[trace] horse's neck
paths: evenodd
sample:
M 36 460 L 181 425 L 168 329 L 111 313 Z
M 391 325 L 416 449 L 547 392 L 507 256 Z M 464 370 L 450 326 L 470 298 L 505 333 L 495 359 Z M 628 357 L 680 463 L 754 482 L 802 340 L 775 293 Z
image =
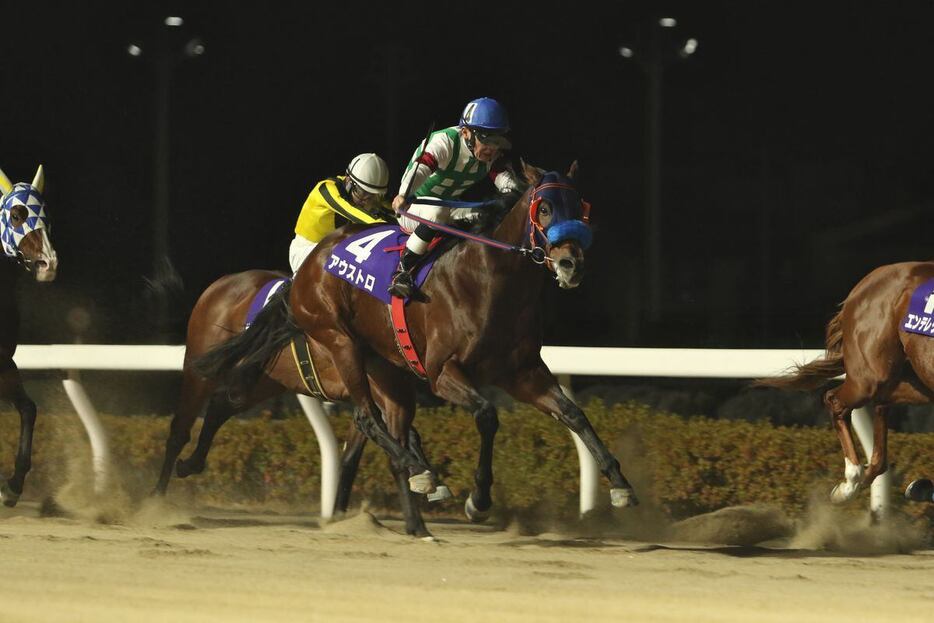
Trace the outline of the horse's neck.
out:
M 478 269 L 478 278 L 488 280 L 493 296 L 485 298 L 488 307 L 506 305 L 511 306 L 519 313 L 526 305 L 534 305 L 539 300 L 547 269 L 532 262 L 529 258 L 514 252 L 483 245 L 468 244 L 462 246 L 463 254 L 456 262 L 461 266 L 472 266 Z M 521 247 L 527 245 L 530 189 L 521 196 L 494 231 L 493 238 Z
M 494 231 L 493 237 L 501 241 L 515 244 L 521 246 L 525 243 L 529 225 L 528 216 L 532 187 L 530 187 L 521 196 Z

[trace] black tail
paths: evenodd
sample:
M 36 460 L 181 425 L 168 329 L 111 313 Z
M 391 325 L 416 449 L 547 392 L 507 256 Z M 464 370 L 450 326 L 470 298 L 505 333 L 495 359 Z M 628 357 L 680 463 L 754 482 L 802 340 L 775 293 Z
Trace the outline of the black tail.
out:
M 752 386 L 765 387 L 770 387 L 788 390 L 810 391 L 826 385 L 831 379 L 843 374 L 845 370 L 842 351 L 843 335 L 841 317 L 842 311 L 836 314 L 827 325 L 826 334 L 826 351 L 824 356 L 809 363 L 801 365 L 797 365 L 795 371 L 788 375 L 773 378 L 757 379 Z
M 184 342 L 188 317 L 193 303 L 187 299 L 183 280 L 168 256 L 162 256 L 154 267 L 152 276 L 143 276 L 144 288 L 142 299 L 145 314 L 155 332 L 154 336 L 158 342 L 172 344 Z
M 301 332 L 292 318 L 288 296 L 291 286 L 290 280 L 277 291 L 257 316 L 248 329 L 219 344 L 194 361 L 194 369 L 203 376 L 217 380 L 220 389 L 227 392 L 229 398 L 235 404 L 242 403 L 262 374 L 274 361 L 293 336 Z

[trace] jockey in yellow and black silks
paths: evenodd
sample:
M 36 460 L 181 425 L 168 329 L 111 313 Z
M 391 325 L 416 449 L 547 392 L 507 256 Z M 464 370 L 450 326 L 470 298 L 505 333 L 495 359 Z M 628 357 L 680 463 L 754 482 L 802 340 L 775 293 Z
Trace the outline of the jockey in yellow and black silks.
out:
M 293 274 L 319 242 L 338 227 L 349 222 L 367 224 L 383 223 L 393 219 L 393 211 L 385 199 L 389 178 L 388 167 L 380 157 L 372 152 L 356 156 L 347 167 L 346 175 L 328 178 L 318 183 L 307 197 L 295 226 L 295 237 L 290 246 L 289 257 Z

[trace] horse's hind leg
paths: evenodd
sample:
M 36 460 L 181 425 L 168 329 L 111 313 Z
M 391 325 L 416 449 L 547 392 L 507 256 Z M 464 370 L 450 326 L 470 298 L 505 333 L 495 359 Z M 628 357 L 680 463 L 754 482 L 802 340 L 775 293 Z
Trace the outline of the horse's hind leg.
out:
M 190 439 L 190 432 L 195 420 L 201 411 L 207 398 L 213 390 L 213 384 L 207 381 L 192 371 L 186 361 L 178 406 L 171 422 L 169 434 L 166 442 L 164 459 L 159 478 L 152 493 L 164 496 L 177 459 L 184 447 Z
M 181 479 L 193 474 L 200 474 L 205 469 L 206 459 L 216 434 L 222 425 L 239 410 L 232 405 L 226 394 L 219 392 L 212 396 L 207 409 L 199 436 L 196 448 L 188 458 L 178 460 L 176 464 L 176 473 Z
M 866 470 L 862 478 L 861 486 L 865 487 L 870 485 L 876 477 L 882 474 L 888 469 L 887 458 L 887 434 L 888 426 L 887 417 L 889 405 L 876 405 L 873 412 L 873 450 Z
M 350 439 L 348 439 L 341 457 L 341 469 L 335 504 L 335 512 L 345 513 L 349 506 L 350 497 L 353 485 L 359 466 L 360 461 L 367 439 L 365 435 L 354 427 Z
M 873 421 L 873 451 L 866 472 L 863 477 L 861 486 L 869 486 L 876 477 L 886 472 L 888 468 L 887 455 L 888 410 L 890 404 L 925 404 L 932 401 L 933 392 L 916 378 L 909 376 L 907 379 L 900 381 L 888 396 L 886 402 L 875 407 Z
M 382 448 L 393 461 L 398 461 L 409 473 L 409 488 L 418 493 L 431 493 L 435 488 L 434 476 L 428 467 L 416 459 L 415 456 L 390 435 L 372 396 L 365 372 L 361 350 L 346 334 L 330 330 L 325 337 L 311 335 L 313 339 L 322 344 L 327 344 L 335 367 L 339 372 L 346 391 L 354 405 L 354 423 L 363 434 Z
M 861 484 L 863 477 L 863 472 L 853 439 L 850 423 L 850 418 L 852 410 L 863 405 L 867 399 L 848 378 L 842 385 L 826 392 L 823 401 L 829 413 L 832 425 L 839 439 L 844 455 L 845 460 L 844 481 L 836 485 L 831 493 L 831 500 L 836 503 L 847 501 L 855 495 Z
M 29 397 L 24 390 L 18 370 L 10 358 L 0 369 L 0 398 L 4 398 L 10 401 L 20 414 L 21 429 L 15 462 L 14 473 L 8 481 L 0 484 L 0 499 L 5 506 L 11 507 L 16 505 L 22 493 L 26 475 L 31 468 L 32 441 L 36 416 L 36 405 Z

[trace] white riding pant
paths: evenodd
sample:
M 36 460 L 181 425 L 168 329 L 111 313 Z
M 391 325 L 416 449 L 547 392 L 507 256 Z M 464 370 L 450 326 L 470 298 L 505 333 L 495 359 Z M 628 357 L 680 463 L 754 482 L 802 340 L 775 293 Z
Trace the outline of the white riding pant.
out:
M 479 218 L 479 212 L 471 208 L 452 208 L 427 204 L 419 204 L 417 200 L 409 207 L 407 212 L 436 223 L 448 224 L 454 221 L 462 221 L 473 222 Z M 420 223 L 402 214 L 399 219 L 399 223 L 404 232 L 411 234 L 406 243 L 406 248 L 419 255 L 423 255 L 427 250 L 430 240 L 424 240 L 413 233 Z
M 289 257 L 290 265 L 294 275 L 307 257 L 318 244 L 309 240 L 300 235 L 296 234 L 290 245 L 289 252 Z

